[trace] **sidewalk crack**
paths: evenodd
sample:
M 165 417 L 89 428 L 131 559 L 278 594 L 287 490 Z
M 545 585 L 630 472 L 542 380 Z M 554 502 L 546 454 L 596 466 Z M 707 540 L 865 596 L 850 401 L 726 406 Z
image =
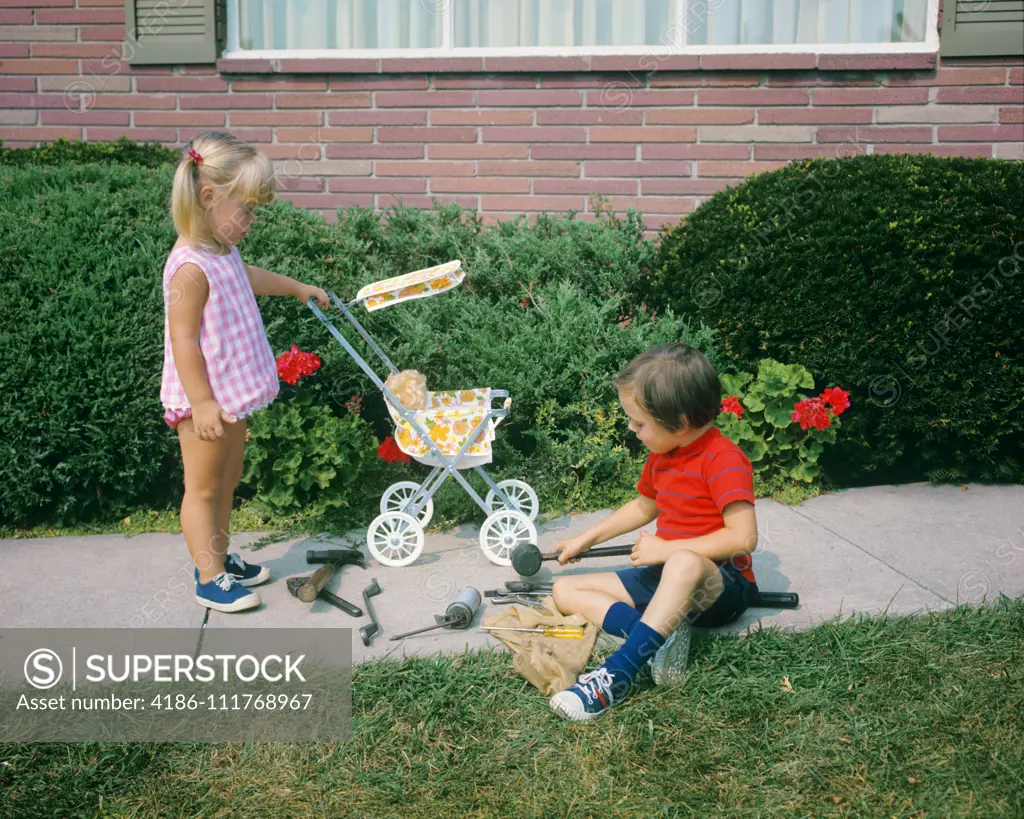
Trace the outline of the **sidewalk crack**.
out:
M 881 563 L 885 566 L 920 588 L 928 591 L 945 602 L 955 607 L 957 604 L 939 592 L 906 573 L 882 558 L 874 554 L 822 523 L 800 512 L 796 508 L 790 507 L 792 511 L 807 521 L 823 529 L 869 557 Z

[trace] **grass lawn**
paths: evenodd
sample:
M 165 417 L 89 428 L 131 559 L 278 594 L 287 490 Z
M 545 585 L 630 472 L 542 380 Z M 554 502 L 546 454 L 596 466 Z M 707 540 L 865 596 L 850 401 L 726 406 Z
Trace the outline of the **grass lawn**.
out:
M 697 638 L 688 676 L 680 687 L 660 690 L 643 677 L 630 700 L 593 724 L 565 724 L 548 711 L 545 698 L 512 672 L 508 654 L 486 651 L 436 659 L 374 661 L 356 668 L 353 735 L 347 742 L 330 744 L 130 745 L 0 744 L 0 815 L 15 817 L 121 816 L 284 817 L 612 816 L 1017 817 L 1024 815 L 1024 598 L 913 618 L 861 618 L 832 622 L 800 634 L 763 630 L 745 638 Z

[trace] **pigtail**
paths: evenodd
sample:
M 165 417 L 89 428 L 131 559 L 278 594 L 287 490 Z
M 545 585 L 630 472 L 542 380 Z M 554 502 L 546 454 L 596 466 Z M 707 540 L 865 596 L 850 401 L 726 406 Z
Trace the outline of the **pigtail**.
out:
M 176 169 L 172 188 L 171 207 L 171 214 L 177 233 L 194 246 L 201 244 L 202 225 L 206 214 L 200 200 L 201 172 L 199 165 L 188 153 L 194 149 L 193 143 L 188 144 Z

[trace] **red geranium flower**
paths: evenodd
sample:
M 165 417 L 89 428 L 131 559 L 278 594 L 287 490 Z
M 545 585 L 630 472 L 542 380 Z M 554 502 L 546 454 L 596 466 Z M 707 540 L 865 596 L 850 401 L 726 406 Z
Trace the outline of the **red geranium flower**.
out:
M 301 351 L 294 343 L 290 350 L 280 355 L 277 359 L 277 369 L 280 379 L 293 386 L 302 377 L 313 374 L 321 367 L 321 360 L 317 355 Z
M 792 420 L 798 422 L 802 430 L 806 430 L 812 427 L 821 430 L 827 429 L 831 424 L 831 415 L 827 406 L 823 403 L 821 398 L 811 398 L 802 400 L 796 403 L 792 416 Z
M 744 410 L 737 396 L 729 396 L 722 400 L 721 407 L 721 412 L 731 413 L 735 415 L 739 418 L 742 418 Z
M 850 406 L 849 393 L 837 387 L 824 390 L 820 396 L 823 401 L 830 406 L 835 415 L 840 415 L 844 410 Z
M 395 440 L 392 436 L 387 436 L 381 443 L 378 449 L 378 456 L 389 463 L 396 462 L 401 462 L 408 463 L 410 460 L 409 456 L 402 451 Z

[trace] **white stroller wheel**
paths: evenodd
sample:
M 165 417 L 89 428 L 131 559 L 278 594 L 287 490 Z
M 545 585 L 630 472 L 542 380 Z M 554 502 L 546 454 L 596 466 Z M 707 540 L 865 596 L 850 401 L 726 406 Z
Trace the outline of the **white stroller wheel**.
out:
M 536 520 L 539 512 L 539 500 L 535 491 L 524 481 L 511 479 L 498 482 L 497 486 L 506 494 L 531 521 Z M 491 513 L 507 508 L 501 501 L 494 490 L 490 490 L 485 500 L 485 504 Z
M 379 515 L 370 525 L 367 532 L 367 545 L 374 558 L 385 567 L 402 567 L 413 563 L 422 552 L 424 545 L 424 532 L 419 523 L 411 516 L 405 513 L 392 511 Z
M 537 531 L 532 521 L 525 515 L 513 510 L 501 509 L 488 516 L 481 529 L 480 538 L 481 549 L 489 560 L 499 566 L 508 567 L 512 565 L 511 556 L 515 547 L 522 543 L 537 543 Z
M 381 498 L 379 507 L 382 514 L 389 512 L 402 512 L 407 503 L 419 489 L 421 485 L 413 481 L 401 481 L 390 486 Z M 425 505 L 418 515 L 418 523 L 425 528 L 432 518 L 434 508 L 432 499 L 428 498 Z

